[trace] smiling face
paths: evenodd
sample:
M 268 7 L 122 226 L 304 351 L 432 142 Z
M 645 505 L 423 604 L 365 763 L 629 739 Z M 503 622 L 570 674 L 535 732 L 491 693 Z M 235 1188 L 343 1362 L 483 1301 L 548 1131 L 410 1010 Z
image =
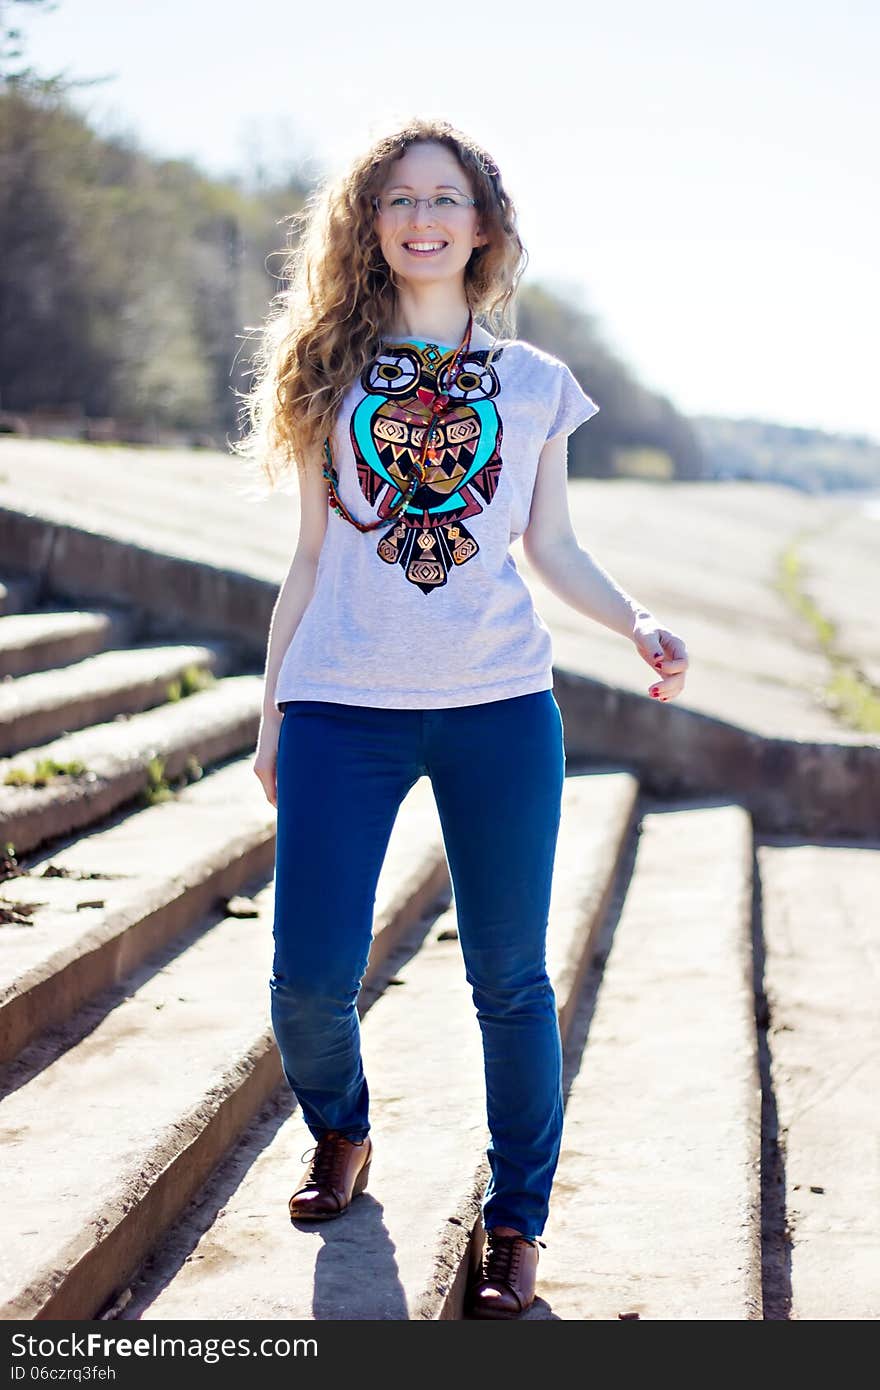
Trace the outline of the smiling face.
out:
M 376 226 L 382 252 L 388 264 L 399 276 L 419 283 L 455 278 L 460 280 L 474 248 L 489 240 L 481 231 L 478 208 L 468 205 L 459 207 L 442 200 L 451 195 L 475 196 L 471 180 L 450 149 L 441 143 L 421 142 L 410 146 L 402 157 L 391 165 L 379 193 L 385 199 L 396 196 L 415 198 L 437 197 L 441 200 L 431 209 L 424 202 L 375 212 Z

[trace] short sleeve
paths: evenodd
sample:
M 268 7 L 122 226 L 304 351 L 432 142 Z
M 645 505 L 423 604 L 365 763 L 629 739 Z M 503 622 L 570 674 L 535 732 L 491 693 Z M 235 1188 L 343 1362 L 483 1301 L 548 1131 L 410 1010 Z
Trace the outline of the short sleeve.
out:
M 547 441 L 559 434 L 569 434 L 596 414 L 600 408 L 584 391 L 567 365 L 558 361 L 559 393 L 556 411 L 546 435 Z

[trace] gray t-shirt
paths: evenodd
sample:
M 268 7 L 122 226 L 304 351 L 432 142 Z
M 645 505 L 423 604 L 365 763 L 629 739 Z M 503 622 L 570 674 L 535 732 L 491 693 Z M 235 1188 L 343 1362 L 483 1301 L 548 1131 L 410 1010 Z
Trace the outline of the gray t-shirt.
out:
M 559 433 L 568 434 L 599 411 L 563 361 L 523 340 L 502 340 L 490 365 L 488 347 L 472 347 L 449 402 L 459 402 L 443 419 L 435 459 L 407 509 L 383 527 L 363 533 L 334 511 L 329 513 L 312 596 L 284 656 L 275 689 L 275 703 L 303 699 L 391 708 L 451 707 L 492 701 L 553 688 L 551 634 L 536 610 L 508 547 L 526 530 L 540 453 L 545 442 Z M 382 349 L 345 394 L 331 440 L 341 500 L 361 523 L 377 519 L 398 499 L 423 436 L 433 396 L 447 387 L 444 377 L 457 345 L 385 338 Z

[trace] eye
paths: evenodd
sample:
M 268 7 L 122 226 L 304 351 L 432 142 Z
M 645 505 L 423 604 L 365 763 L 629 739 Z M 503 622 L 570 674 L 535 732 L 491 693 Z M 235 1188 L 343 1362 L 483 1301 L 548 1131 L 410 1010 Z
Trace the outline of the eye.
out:
M 413 202 L 413 199 L 405 195 L 396 195 L 391 198 L 390 202 L 390 206 L 412 206 Z
M 445 201 L 450 203 L 454 203 L 455 199 L 450 195 L 441 194 L 434 199 L 435 203 L 439 203 Z
M 441 389 L 449 394 L 450 398 L 468 402 L 490 399 L 496 395 L 499 389 L 498 379 L 493 367 L 487 367 L 479 358 L 471 356 L 464 361 L 455 385 L 450 389 L 447 384 L 449 372 L 443 371 L 439 384 Z
M 396 351 L 392 353 L 380 353 L 369 366 L 364 384 L 366 391 L 383 394 L 390 397 L 410 395 L 422 372 L 418 361 L 410 354 L 404 351 Z

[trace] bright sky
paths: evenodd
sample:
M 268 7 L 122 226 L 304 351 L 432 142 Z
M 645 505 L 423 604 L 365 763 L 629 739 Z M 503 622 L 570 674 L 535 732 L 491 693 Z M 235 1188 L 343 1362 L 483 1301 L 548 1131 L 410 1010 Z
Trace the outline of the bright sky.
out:
M 503 5 L 298 4 L 293 0 L 149 0 L 60 0 L 54 14 L 9 7 L 25 37 L 26 55 L 40 72 L 109 79 L 72 97 L 101 130 L 129 130 L 151 153 L 192 156 L 210 173 L 232 172 L 259 158 L 271 167 L 338 168 L 389 120 L 417 113 L 440 115 L 473 134 L 499 163 L 530 257 L 527 275 L 573 289 L 607 341 L 648 387 L 663 392 L 684 412 L 743 416 L 872 436 L 880 442 L 877 324 L 880 319 L 880 186 L 876 177 L 876 132 L 880 127 L 880 6 L 873 0 L 667 0 L 506 0 Z

